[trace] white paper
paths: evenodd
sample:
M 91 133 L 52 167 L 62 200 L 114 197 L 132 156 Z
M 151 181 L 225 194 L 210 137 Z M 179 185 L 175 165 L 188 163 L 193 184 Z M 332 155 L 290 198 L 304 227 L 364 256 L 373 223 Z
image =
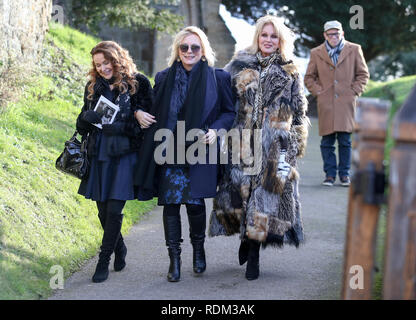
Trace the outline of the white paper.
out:
M 101 129 L 102 129 L 102 124 L 111 124 L 113 123 L 116 116 L 120 109 L 119 107 L 103 96 L 101 95 L 94 109 L 98 114 L 101 118 L 102 123 L 100 124 L 93 124 L 96 126 Z

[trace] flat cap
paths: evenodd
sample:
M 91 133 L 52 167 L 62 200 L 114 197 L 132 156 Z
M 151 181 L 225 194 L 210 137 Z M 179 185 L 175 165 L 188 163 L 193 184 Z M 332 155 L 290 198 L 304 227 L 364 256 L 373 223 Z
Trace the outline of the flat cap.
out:
M 342 25 L 339 21 L 335 20 L 331 21 L 327 21 L 324 25 L 324 32 L 325 32 L 330 29 L 337 29 L 342 31 Z

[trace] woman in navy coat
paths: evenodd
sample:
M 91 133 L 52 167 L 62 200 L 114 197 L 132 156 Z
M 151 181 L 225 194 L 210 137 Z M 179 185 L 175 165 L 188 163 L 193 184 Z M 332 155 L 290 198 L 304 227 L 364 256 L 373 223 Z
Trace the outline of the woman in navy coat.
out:
M 193 248 L 193 269 L 196 274 L 204 273 L 206 266 L 204 244 L 206 224 L 206 212 L 204 199 L 216 196 L 218 161 L 209 160 L 209 153 L 217 150 L 217 131 L 221 129 L 229 130 L 233 123 L 235 116 L 230 76 L 227 72 L 213 68 L 215 58 L 214 53 L 205 34 L 201 29 L 191 26 L 183 29 L 176 35 L 172 45 L 172 50 L 167 69 L 156 74 L 154 89 L 155 100 L 152 110 L 143 109 L 136 112 L 136 119 L 146 131 L 141 151 L 141 162 L 135 176 L 135 182 L 142 190 L 158 196 L 158 204 L 164 206 L 163 217 L 166 244 L 168 248 L 170 263 L 167 279 L 172 283 L 180 280 L 181 227 L 180 212 L 181 203 L 186 205 L 190 230 L 190 237 Z M 198 157 L 198 162 L 192 161 L 190 154 Z M 194 139 L 183 139 L 190 134 Z M 199 149 L 195 150 L 199 143 Z

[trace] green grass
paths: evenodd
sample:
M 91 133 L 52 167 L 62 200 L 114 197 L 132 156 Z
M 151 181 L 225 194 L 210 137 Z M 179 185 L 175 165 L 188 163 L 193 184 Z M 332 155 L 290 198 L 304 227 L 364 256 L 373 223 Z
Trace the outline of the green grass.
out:
M 403 104 L 416 82 L 416 75 L 412 76 L 407 76 L 387 82 L 378 82 L 370 81 L 370 82 L 363 96 L 368 97 L 373 97 L 391 101 L 391 107 L 389 111 L 385 149 L 386 176 L 388 180 L 390 153 L 394 145 L 394 142 L 391 135 L 392 122 L 396 113 Z M 379 270 L 375 274 L 373 291 L 373 298 L 378 300 L 382 298 L 384 263 L 384 253 L 386 234 L 386 218 L 388 209 L 387 205 L 383 205 L 380 211 L 380 215 L 377 236 L 376 259 L 375 264 Z M 387 187 L 386 198 L 387 198 L 388 189 Z
M 389 111 L 386 144 L 385 153 L 386 163 L 388 163 L 390 151 L 393 146 L 393 141 L 391 135 L 391 127 L 393 118 L 398 109 L 402 106 L 406 98 L 409 94 L 411 90 L 416 83 L 416 75 L 399 78 L 388 82 L 378 82 L 370 81 L 364 94 L 362 95 L 365 97 L 371 97 L 383 99 L 391 101 L 391 107 Z
M 100 40 L 85 35 L 67 27 L 51 24 L 50 31 L 45 40 L 45 51 L 37 75 L 25 89 L 22 98 L 16 103 L 10 103 L 0 116 L 0 299 L 39 299 L 48 297 L 51 293 L 49 282 L 52 276 L 49 272 L 53 264 L 62 266 L 66 277 L 78 270 L 84 261 L 96 254 L 101 241 L 102 232 L 97 215 L 95 203 L 77 194 L 79 180 L 57 171 L 54 166 L 55 161 L 62 150 L 64 142 L 73 134 L 76 118 L 82 105 L 82 96 L 90 61 L 89 51 Z M 154 207 L 155 200 L 145 202 L 129 201 L 124 210 L 123 234 L 127 233 L 130 227 L 140 219 L 141 215 Z
M 57 23 L 52 23 L 49 32 L 49 36 L 51 36 L 55 44 L 61 49 L 71 53 L 71 57 L 76 61 L 84 65 L 90 66 L 91 64 L 90 51 L 100 40 L 94 37 L 87 36 L 81 32 L 70 27 L 61 25 Z

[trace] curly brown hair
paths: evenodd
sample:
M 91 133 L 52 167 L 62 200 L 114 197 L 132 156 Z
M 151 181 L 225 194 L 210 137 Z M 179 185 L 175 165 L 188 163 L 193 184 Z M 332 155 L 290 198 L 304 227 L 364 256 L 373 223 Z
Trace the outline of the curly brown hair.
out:
M 138 73 L 137 69 L 128 51 L 128 50 L 122 48 L 120 45 L 113 41 L 102 41 L 93 48 L 90 53 L 92 58 L 95 54 L 102 53 L 105 58 L 111 62 L 113 69 L 114 85 L 121 93 L 125 93 L 128 89 L 128 84 L 130 87 L 129 93 L 132 95 L 136 92 L 138 85 L 134 75 Z M 86 97 L 91 101 L 94 93 L 94 86 L 99 75 L 97 71 L 93 59 L 92 61 L 92 67 L 88 74 L 90 78 L 90 84 L 88 88 L 89 95 Z

